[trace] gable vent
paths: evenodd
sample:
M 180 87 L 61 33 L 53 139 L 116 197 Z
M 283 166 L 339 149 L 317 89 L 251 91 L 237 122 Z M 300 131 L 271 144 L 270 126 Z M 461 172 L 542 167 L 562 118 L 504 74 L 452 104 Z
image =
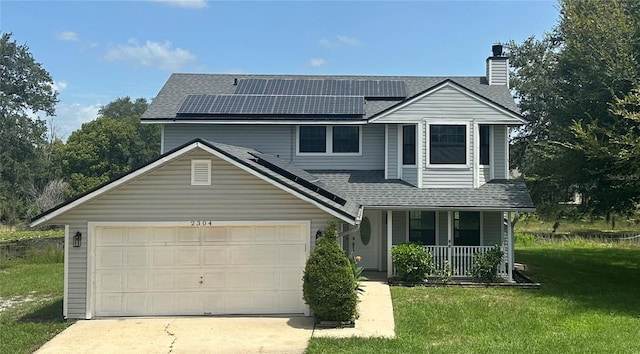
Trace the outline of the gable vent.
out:
M 211 185 L 211 160 L 191 160 L 191 185 Z

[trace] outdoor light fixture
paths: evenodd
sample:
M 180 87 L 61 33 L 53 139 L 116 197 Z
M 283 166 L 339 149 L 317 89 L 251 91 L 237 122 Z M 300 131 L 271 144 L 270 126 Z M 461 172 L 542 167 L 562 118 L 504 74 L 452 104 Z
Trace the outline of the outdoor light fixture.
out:
M 321 237 L 323 233 L 322 232 L 321 230 L 317 230 L 315 237 L 316 237 L 316 241 L 319 237 Z
M 73 247 L 75 247 L 76 248 L 81 246 L 81 241 L 82 235 L 80 231 L 77 231 L 73 237 Z

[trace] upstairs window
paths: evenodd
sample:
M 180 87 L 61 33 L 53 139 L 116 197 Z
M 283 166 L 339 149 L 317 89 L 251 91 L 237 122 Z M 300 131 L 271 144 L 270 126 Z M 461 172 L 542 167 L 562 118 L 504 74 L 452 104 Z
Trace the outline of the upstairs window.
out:
M 340 154 L 344 154 L 361 155 L 361 133 L 362 135 L 361 127 L 357 126 L 339 125 L 341 126 L 298 126 L 298 154 L 306 154 L 310 155 L 315 154 L 321 155 Z
M 308 153 L 326 153 L 326 127 L 322 126 L 299 126 L 299 152 Z
M 466 164 L 466 125 L 430 125 L 430 164 Z
M 333 126 L 333 153 L 358 153 L 360 144 L 359 139 L 359 127 L 355 126 Z
M 431 211 L 409 211 L 409 241 L 424 245 L 435 245 L 435 212 Z
M 479 126 L 480 136 L 480 165 L 490 165 L 490 127 L 486 125 Z
M 402 165 L 416 165 L 416 125 L 403 125 L 402 128 Z

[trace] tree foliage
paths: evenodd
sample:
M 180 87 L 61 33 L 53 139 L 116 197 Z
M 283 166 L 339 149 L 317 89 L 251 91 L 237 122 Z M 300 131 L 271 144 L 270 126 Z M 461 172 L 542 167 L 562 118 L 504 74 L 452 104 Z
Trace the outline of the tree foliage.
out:
M 634 187 L 634 176 L 640 176 L 635 162 L 631 162 L 632 149 L 624 143 L 638 138 L 638 130 L 633 128 L 633 120 L 628 118 L 634 109 L 634 89 L 640 86 L 640 0 L 589 1 L 565 0 L 560 2 L 561 19 L 555 28 L 540 40 L 530 38 L 519 45 L 511 41 L 508 46 L 513 67 L 512 84 L 522 112 L 529 124 L 518 132 L 512 151 L 512 166 L 518 167 L 523 173 L 539 210 L 555 209 L 558 202 L 566 201 L 573 192 L 581 192 L 584 201 L 579 210 L 595 216 L 632 211 L 640 200 L 640 189 Z M 621 105 L 628 109 L 624 112 Z
M 14 223 L 23 219 L 28 208 L 29 192 L 34 186 L 46 184 L 51 177 L 47 170 L 49 166 L 45 157 L 48 143 L 46 137 L 46 123 L 39 118 L 32 118 L 41 111 L 49 115 L 54 115 L 57 101 L 57 94 L 53 89 L 53 80 L 47 71 L 32 56 L 27 45 L 18 45 L 11 37 L 12 33 L 2 33 L 0 41 L 0 223 Z

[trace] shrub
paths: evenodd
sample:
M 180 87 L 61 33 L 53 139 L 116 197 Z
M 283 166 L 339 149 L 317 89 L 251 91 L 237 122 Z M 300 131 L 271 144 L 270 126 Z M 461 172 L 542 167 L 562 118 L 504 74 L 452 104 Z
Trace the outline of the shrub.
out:
M 414 283 L 424 281 L 429 274 L 433 273 L 434 269 L 434 266 L 432 262 L 432 255 L 420 245 L 415 243 L 407 243 L 396 246 L 392 250 L 392 260 L 397 270 L 400 279 L 406 281 Z
M 535 244 L 535 237 L 533 234 L 529 233 L 515 233 L 514 237 L 515 243 L 516 245 L 525 246 L 531 246 Z
M 324 235 L 318 239 L 317 246 L 311 253 L 305 267 L 303 279 L 303 294 L 304 300 L 309 306 L 318 320 L 333 321 L 340 321 L 344 322 L 353 320 L 356 313 L 357 300 L 356 283 L 350 262 L 337 243 L 337 232 L 335 223 L 331 222 L 327 225 Z
M 484 253 L 475 253 L 473 264 L 471 271 L 471 275 L 475 280 L 488 283 L 494 282 L 497 278 L 498 274 L 498 266 L 502 261 L 503 253 L 499 246 L 495 245 L 492 249 Z

